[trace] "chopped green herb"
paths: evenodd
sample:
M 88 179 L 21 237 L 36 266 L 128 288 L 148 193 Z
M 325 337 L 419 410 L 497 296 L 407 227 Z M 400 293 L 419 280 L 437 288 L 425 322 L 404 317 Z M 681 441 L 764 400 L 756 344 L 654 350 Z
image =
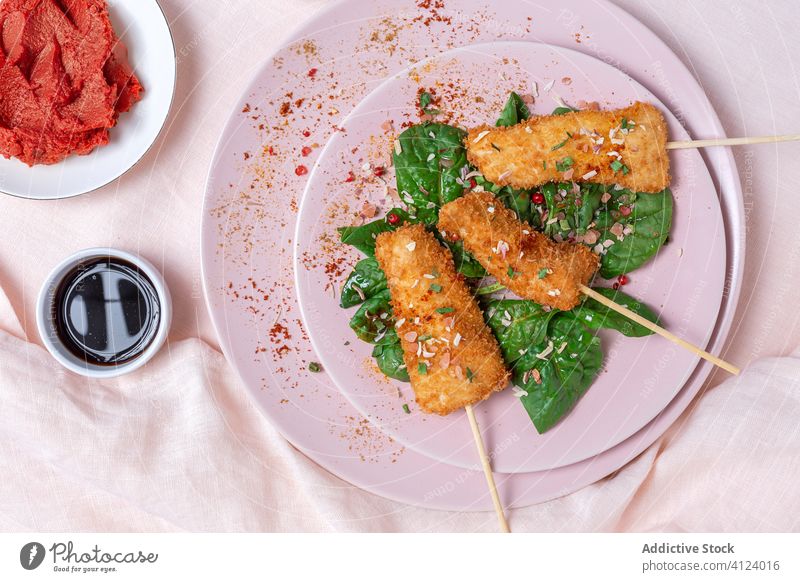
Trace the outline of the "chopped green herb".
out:
M 622 171 L 623 175 L 627 175 L 630 171 L 629 167 L 628 167 L 625 165 L 622 166 Z
M 558 107 L 553 111 L 553 115 L 562 115 L 571 112 L 576 111 L 578 110 L 568 107 Z
M 425 110 L 431 103 L 433 98 L 431 94 L 427 92 L 423 91 L 419 97 L 419 105 L 420 109 Z
M 423 335 L 418 337 L 418 342 L 423 342 L 431 339 L 433 337 L 429 334 L 425 334 Z
M 409 407 L 408 404 L 403 404 L 403 409 L 406 414 L 410 414 L 411 412 Z
M 442 286 L 438 284 L 434 283 L 429 286 L 430 290 L 436 293 L 440 293 L 442 290 Z
M 321 371 L 321 366 L 319 363 L 315 362 L 310 362 L 308 365 L 308 369 L 310 372 L 317 373 Z
M 495 283 L 487 286 L 480 287 L 475 290 L 475 295 L 486 295 L 494 293 L 501 290 L 505 289 L 505 286 L 499 283 Z
M 568 131 L 565 132 L 568 137 L 568 138 L 572 138 L 573 136 L 573 134 Z
M 435 117 L 442 112 L 430 106 L 433 102 L 433 96 L 429 93 L 427 91 L 423 91 L 419 96 L 419 107 L 422 111 L 424 113 L 433 117 Z
M 497 151 L 500 152 L 501 150 L 496 144 L 492 143 L 491 142 L 491 146 Z
M 543 162 L 543 169 L 546 170 L 547 168 L 547 164 L 546 160 L 544 161 Z
M 571 157 L 567 156 L 560 161 L 556 163 L 556 169 L 560 172 L 564 172 L 568 171 L 573 164 L 573 160 Z
M 436 309 L 436 312 L 440 314 L 446 314 L 454 312 L 454 308 L 450 307 L 442 307 L 444 308 L 440 308 Z
M 513 267 L 509 266 L 508 269 L 507 273 L 510 278 L 513 279 L 518 273 L 515 271 L 514 271 Z
M 631 124 L 627 118 L 623 118 L 621 124 L 621 129 L 627 130 L 630 129 L 631 125 Z
M 466 368 L 466 373 L 467 379 L 471 382 L 472 382 L 475 375 L 470 368 Z
M 428 368 L 426 364 L 424 363 L 419 363 L 418 366 L 418 373 L 421 375 L 427 375 Z
M 545 278 L 548 274 L 548 270 L 547 268 L 543 268 L 538 271 L 537 276 L 540 280 Z
M 569 140 L 571 136 L 570 136 L 563 141 L 556 145 L 552 147 L 550 151 L 555 151 L 566 145 L 567 141 L 569 141 Z
M 617 159 L 615 159 L 610 165 L 611 169 L 616 173 L 622 169 L 624 165 Z
M 433 101 L 433 98 L 431 94 L 427 92 L 421 92 L 419 99 L 419 108 L 426 114 L 433 116 L 439 115 L 441 112 L 440 110 L 430 107 Z

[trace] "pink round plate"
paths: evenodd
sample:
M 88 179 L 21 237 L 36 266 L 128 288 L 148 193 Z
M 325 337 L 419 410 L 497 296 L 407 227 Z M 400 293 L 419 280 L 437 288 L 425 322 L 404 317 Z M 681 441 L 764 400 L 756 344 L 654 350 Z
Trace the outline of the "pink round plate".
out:
M 496 121 L 510 90 L 526 95 L 535 81 L 539 94 L 532 108 L 533 115 L 550 114 L 561 98 L 567 103 L 594 102 L 607 109 L 642 101 L 658 104 L 667 117 L 671 139 L 689 139 L 677 119 L 643 86 L 608 64 L 577 51 L 528 42 L 505 41 L 453 49 L 404 70 L 380 85 L 354 109 L 321 153 L 310 177 L 300 208 L 295 237 L 295 268 L 300 309 L 314 348 L 329 375 L 352 404 L 377 427 L 411 449 L 448 463 L 471 469 L 475 463 L 474 443 L 463 437 L 471 431 L 463 410 L 444 417 L 421 413 L 415 405 L 409 383 L 387 380 L 371 362 L 372 345 L 359 341 L 347 324 L 357 308 L 339 309 L 337 296 L 331 293 L 329 262 L 352 265 L 364 256 L 350 246 L 331 244 L 338 238 L 336 228 L 370 221 L 357 215 L 366 203 L 379 207 L 379 216 L 390 208 L 403 205 L 396 193 L 386 194 L 387 184 L 395 185 L 390 159 L 394 141 L 404 124 L 417 120 L 418 90 L 437 91 L 444 117 L 465 128 Z M 478 405 L 487 447 L 502 443 L 492 460 L 495 471 L 510 473 L 540 471 L 572 464 L 607 450 L 638 431 L 667 406 L 697 366 L 699 358 L 689 351 L 677 349 L 662 337 L 626 338 L 615 331 L 602 331 L 603 371 L 567 418 L 544 435 L 537 434 L 525 409 L 509 389 Z M 714 184 L 698 150 L 681 150 L 670 155 L 674 212 L 670 241 L 650 263 L 632 273 L 624 291 L 653 307 L 666 327 L 679 330 L 681 337 L 704 347 L 716 322 L 725 282 L 725 230 Z M 385 176 L 374 177 L 374 167 L 387 167 Z M 405 414 L 403 404 L 410 403 L 412 414 Z M 333 289 L 344 283 L 346 272 Z M 704 375 L 692 379 L 702 383 Z
M 556 9 L 533 7 L 527 3 L 468 0 L 417 4 L 408 0 L 349 0 L 327 6 L 307 21 L 278 52 L 269 57 L 238 102 L 221 137 L 210 171 L 205 201 L 202 239 L 204 291 L 223 351 L 266 416 L 297 448 L 345 481 L 385 497 L 434 508 L 468 510 L 492 508 L 481 472 L 446 464 L 402 446 L 359 413 L 324 373 L 309 373 L 308 363 L 318 360 L 298 311 L 292 261 L 298 206 L 316 156 L 354 107 L 380 83 L 416 62 L 457 47 L 502 40 L 524 40 L 570 47 L 599 58 L 630 75 L 654 93 L 695 138 L 722 136 L 722 129 L 703 91 L 677 57 L 645 27 L 610 3 L 563 0 Z M 564 495 L 614 472 L 650 445 L 686 408 L 701 386 L 694 379 L 709 373 L 709 365 L 699 365 L 680 392 L 660 414 L 639 431 L 616 446 L 590 459 L 548 471 L 497 476 L 504 504 L 522 506 Z M 723 148 L 702 153 L 720 192 L 727 244 L 727 289 L 708 348 L 718 353 L 724 342 L 738 298 L 743 258 L 743 211 L 740 185 L 731 153 Z M 345 262 L 326 265 L 334 285 L 349 267 Z M 494 454 L 509 443 L 492 442 Z M 462 440 L 472 446 L 469 431 Z

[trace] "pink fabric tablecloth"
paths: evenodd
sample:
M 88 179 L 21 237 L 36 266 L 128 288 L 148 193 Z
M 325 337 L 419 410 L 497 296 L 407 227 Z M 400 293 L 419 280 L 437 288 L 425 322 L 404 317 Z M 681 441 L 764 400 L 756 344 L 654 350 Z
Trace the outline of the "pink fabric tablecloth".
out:
M 143 161 L 115 184 L 76 199 L 52 202 L 0 198 L 0 441 L 0 530 L 93 530 L 138 531 L 215 530 L 494 531 L 493 513 L 458 514 L 411 508 L 359 491 L 327 473 L 294 449 L 262 418 L 220 353 L 202 298 L 199 245 L 204 180 L 215 142 L 231 107 L 262 58 L 278 46 L 286 31 L 323 3 L 310 1 L 234 0 L 161 0 L 173 30 L 179 59 L 177 96 L 167 128 Z M 565 498 L 512 512 L 511 525 L 516 531 L 661 530 L 798 531 L 800 466 L 800 353 L 791 355 L 800 342 L 796 293 L 800 280 L 795 218 L 800 210 L 800 179 L 796 170 L 800 143 L 738 148 L 736 154 L 744 186 L 748 223 L 747 270 L 741 304 L 725 357 L 750 367 L 740 378 L 719 384 L 725 375 L 716 373 L 708 390 L 663 438 L 621 472 Z M 88 381 L 65 372 L 43 351 L 35 329 L 34 300 L 45 275 L 64 256 L 83 247 L 111 245 L 142 254 L 163 270 L 174 296 L 176 313 L 169 344 L 145 370 L 114 381 Z M 618 3 L 649 25 L 692 67 L 705 86 L 730 136 L 800 132 L 800 79 L 794 65 L 800 46 L 794 27 L 800 10 L 795 2 L 741 5 L 716 1 L 696 7 L 690 0 L 674 0 L 665 12 L 657 2 L 623 0 Z

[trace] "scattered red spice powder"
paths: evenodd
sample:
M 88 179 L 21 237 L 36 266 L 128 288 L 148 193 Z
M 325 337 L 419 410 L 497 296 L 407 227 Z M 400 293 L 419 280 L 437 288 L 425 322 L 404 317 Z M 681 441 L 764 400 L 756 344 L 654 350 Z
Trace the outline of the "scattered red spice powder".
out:
M 444 23 L 449 25 L 453 22 L 451 17 L 442 15 L 440 11 L 445 8 L 445 2 L 442 0 L 419 0 L 416 5 L 421 9 L 429 11 L 427 15 L 422 14 L 414 18 L 414 22 L 420 22 L 426 26 L 430 27 L 431 23 L 434 22 Z
M 324 266 L 324 272 L 329 276 L 331 280 L 337 279 L 343 276 L 351 267 L 344 257 L 337 257 L 326 262 Z
M 272 327 L 269 332 L 270 337 L 272 341 L 283 339 L 284 340 L 288 340 L 293 339 L 291 335 L 288 328 L 280 323 L 281 322 L 276 322 Z

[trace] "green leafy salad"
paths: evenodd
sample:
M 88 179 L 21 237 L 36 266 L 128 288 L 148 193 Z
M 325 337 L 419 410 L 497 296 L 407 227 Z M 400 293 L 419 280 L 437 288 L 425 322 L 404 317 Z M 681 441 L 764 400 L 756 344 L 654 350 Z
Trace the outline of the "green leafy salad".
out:
M 601 258 L 599 274 L 606 279 L 618 278 L 612 288 L 595 288 L 600 293 L 655 323 L 655 312 L 618 289 L 627 282 L 627 275 L 649 261 L 666 241 L 671 226 L 673 202 L 669 188 L 657 193 L 640 193 L 613 186 L 585 183 L 551 183 L 526 191 L 490 184 L 467 160 L 464 129 L 440 123 L 428 122 L 409 127 L 398 137 L 393 156 L 397 186 L 404 208 L 392 208 L 383 218 L 358 226 L 339 228 L 341 241 L 358 249 L 366 256 L 355 267 L 342 288 L 340 302 L 341 308 L 356 308 L 349 325 L 360 339 L 374 345 L 372 353 L 381 372 L 394 379 L 409 382 L 400 341 L 396 334 L 386 279 L 374 256 L 376 235 L 410 223 L 424 223 L 452 251 L 457 270 L 473 285 L 488 324 L 497 339 L 520 401 L 540 434 L 557 424 L 589 388 L 602 367 L 603 355 L 598 329 L 611 329 L 630 337 L 640 337 L 652 333 L 588 297 L 572 311 L 560 311 L 526 300 L 497 297 L 503 287 L 487 277 L 484 268 L 457 243 L 446 242 L 435 229 L 440 207 L 472 190 L 481 188 L 494 194 L 530 226 L 557 241 L 570 241 L 590 246 Z M 495 125 L 508 127 L 530 118 L 530 112 L 520 96 L 512 92 Z M 420 99 L 420 107 L 426 110 L 425 98 L 424 91 Z M 572 109 L 560 107 L 554 113 L 566 113 Z

